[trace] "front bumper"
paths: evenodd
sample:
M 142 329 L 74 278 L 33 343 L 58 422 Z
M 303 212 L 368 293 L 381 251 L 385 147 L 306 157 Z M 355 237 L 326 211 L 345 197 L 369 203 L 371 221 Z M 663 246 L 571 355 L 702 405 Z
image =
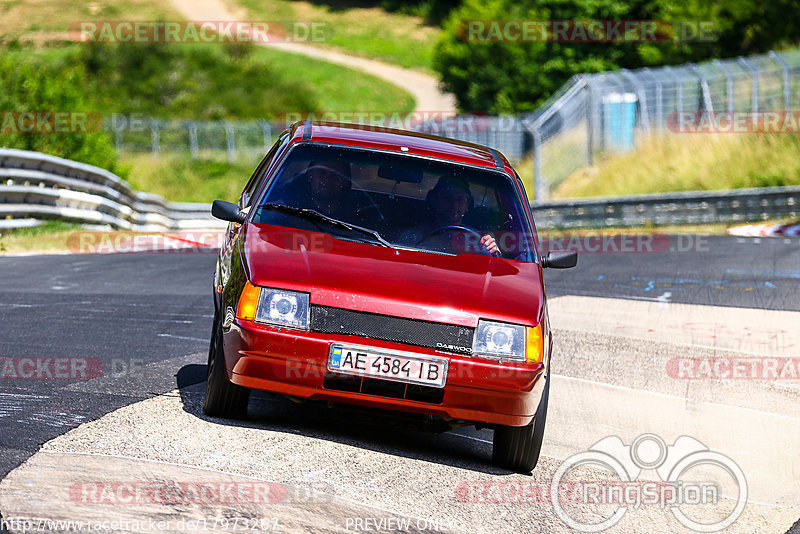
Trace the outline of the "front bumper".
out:
M 236 319 L 223 338 L 227 374 L 232 382 L 241 386 L 304 398 L 350 403 L 365 406 L 427 414 L 443 418 L 512 426 L 523 426 L 531 422 L 541 399 L 544 383 L 544 365 L 501 364 L 488 360 L 435 351 L 431 349 L 349 335 L 337 335 L 282 328 Z M 412 352 L 422 356 L 446 357 L 450 362 L 442 401 L 434 403 L 356 391 L 344 391 L 326 387 L 327 359 L 331 343 L 374 347 L 380 349 Z

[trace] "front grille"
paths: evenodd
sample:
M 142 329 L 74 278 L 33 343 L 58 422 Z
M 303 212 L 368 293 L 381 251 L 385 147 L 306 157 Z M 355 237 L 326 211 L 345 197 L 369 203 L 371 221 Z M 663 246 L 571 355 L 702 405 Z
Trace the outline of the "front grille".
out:
M 324 333 L 351 335 L 418 346 L 458 354 L 471 354 L 474 328 L 356 311 L 324 306 L 311 305 L 311 330 Z
M 372 378 L 367 378 L 328 372 L 324 378 L 323 385 L 325 389 L 354 392 L 385 397 L 403 399 L 434 404 L 442 404 L 445 389 Z

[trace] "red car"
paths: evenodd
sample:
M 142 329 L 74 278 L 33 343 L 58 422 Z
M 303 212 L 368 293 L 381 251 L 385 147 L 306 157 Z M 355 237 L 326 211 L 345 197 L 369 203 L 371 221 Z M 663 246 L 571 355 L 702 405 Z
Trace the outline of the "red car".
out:
M 217 264 L 214 284 L 215 318 L 209 354 L 205 414 L 236 418 L 246 416 L 250 389 L 259 389 L 299 398 L 352 404 L 415 414 L 449 428 L 467 424 L 494 429 L 493 461 L 511 470 L 528 471 L 536 466 L 543 436 L 549 386 L 549 362 L 552 346 L 542 273 L 544 267 L 566 268 L 576 265 L 577 253 L 556 251 L 540 258 L 533 221 L 520 178 L 503 156 L 491 148 L 417 133 L 373 127 L 305 121 L 294 124 L 282 134 L 255 171 L 236 204 L 215 200 L 211 213 L 231 224 Z

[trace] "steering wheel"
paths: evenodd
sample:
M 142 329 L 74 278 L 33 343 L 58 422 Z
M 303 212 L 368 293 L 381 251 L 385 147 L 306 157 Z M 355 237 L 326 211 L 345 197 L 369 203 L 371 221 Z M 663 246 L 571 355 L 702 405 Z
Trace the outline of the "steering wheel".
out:
M 355 211 L 355 216 L 359 218 L 363 219 L 363 213 L 368 211 L 374 210 L 381 222 L 381 223 L 385 223 L 385 217 L 379 205 L 370 199 L 371 203 L 364 206 L 360 208 Z
M 483 235 L 473 228 L 461 225 L 445 225 L 434 229 L 416 243 L 416 245 L 420 245 L 423 242 L 438 234 L 450 231 L 460 231 L 469 233 L 477 237 L 479 243 L 483 236 Z M 481 244 L 480 251 L 486 255 L 493 255 Z

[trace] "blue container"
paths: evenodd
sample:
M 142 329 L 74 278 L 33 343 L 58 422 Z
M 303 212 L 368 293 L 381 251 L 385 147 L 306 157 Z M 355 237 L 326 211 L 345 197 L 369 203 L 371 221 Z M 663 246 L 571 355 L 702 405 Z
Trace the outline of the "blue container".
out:
M 638 100 L 634 93 L 613 93 L 603 97 L 603 123 L 604 145 L 605 149 L 621 152 L 626 152 L 632 150 L 634 146 L 634 129 L 636 121 L 636 115 Z

